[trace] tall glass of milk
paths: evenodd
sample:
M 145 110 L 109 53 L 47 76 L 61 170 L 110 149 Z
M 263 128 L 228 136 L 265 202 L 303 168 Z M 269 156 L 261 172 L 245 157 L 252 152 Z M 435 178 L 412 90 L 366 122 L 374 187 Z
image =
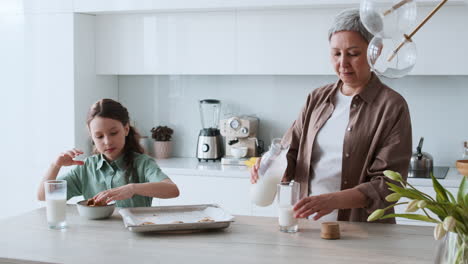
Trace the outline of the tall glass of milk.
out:
M 46 210 L 47 220 L 49 228 L 54 229 L 61 229 L 66 228 L 66 208 L 67 186 L 67 182 L 64 180 L 51 180 L 44 183 L 46 203 Z
M 284 232 L 293 233 L 298 231 L 298 219 L 294 217 L 294 213 L 293 208 L 295 204 L 299 201 L 300 187 L 299 189 L 300 184 L 294 181 L 289 182 L 284 182 L 277 185 L 277 198 L 279 214 L 278 220 L 279 220 L 280 231 Z

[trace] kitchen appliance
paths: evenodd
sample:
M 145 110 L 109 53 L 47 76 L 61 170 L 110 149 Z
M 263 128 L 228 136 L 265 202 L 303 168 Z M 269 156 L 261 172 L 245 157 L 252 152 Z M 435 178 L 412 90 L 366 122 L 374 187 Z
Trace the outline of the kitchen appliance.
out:
M 220 132 L 218 128 L 221 105 L 220 100 L 210 99 L 199 100 L 199 107 L 200 115 L 202 126 L 198 137 L 197 150 L 197 157 L 199 161 L 207 161 L 211 160 L 215 161 L 221 158 L 222 154 L 222 138 Z
M 415 152 L 413 154 L 410 161 L 409 168 L 408 177 L 423 178 L 430 178 L 431 173 L 433 173 L 433 158 L 429 153 L 423 152 L 422 153 L 422 148 L 424 140 L 424 139 L 425 138 L 421 137 L 418 145 Z
M 244 115 L 240 116 L 232 116 L 220 121 L 220 129 L 221 135 L 225 137 L 225 145 L 226 155 L 221 159 L 221 163 L 225 165 L 245 165 L 244 161 L 250 158 L 258 155 L 258 142 L 257 135 L 259 123 L 259 119 L 256 117 Z M 244 149 L 248 149 L 246 155 L 237 155 L 238 149 Z

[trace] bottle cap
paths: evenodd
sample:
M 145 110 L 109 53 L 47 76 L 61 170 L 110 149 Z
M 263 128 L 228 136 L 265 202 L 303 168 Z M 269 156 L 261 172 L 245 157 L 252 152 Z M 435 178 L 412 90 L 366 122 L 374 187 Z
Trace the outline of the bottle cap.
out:
M 321 223 L 321 238 L 324 239 L 340 239 L 340 232 L 339 223 L 337 222 L 325 222 Z

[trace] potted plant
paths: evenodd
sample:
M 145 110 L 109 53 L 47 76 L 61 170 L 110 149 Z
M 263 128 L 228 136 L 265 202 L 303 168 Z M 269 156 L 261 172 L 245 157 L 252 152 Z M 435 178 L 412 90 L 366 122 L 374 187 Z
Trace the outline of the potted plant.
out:
M 155 158 L 160 159 L 170 158 L 172 150 L 172 145 L 171 138 L 173 133 L 172 129 L 166 126 L 159 126 L 151 128 L 152 138 L 155 140 L 154 145 L 154 152 Z
M 444 242 L 439 245 L 435 263 L 468 264 L 468 182 L 467 177 L 463 177 L 456 197 L 442 186 L 433 175 L 431 175 L 433 186 L 437 197 L 432 197 L 425 193 L 420 191 L 403 179 L 399 173 L 388 170 L 383 174 L 389 178 L 400 183 L 401 186 L 387 182 L 387 184 L 393 193 L 384 198 L 389 202 L 395 203 L 383 209 L 376 210 L 368 217 L 368 221 L 374 221 L 380 219 L 395 217 L 399 217 L 428 222 L 436 224 L 434 231 L 434 236 L 436 240 L 444 238 Z M 400 204 L 407 204 L 406 213 L 402 214 L 392 214 L 384 215 L 386 210 Z M 401 197 L 407 198 L 410 201 L 397 203 Z M 428 211 L 434 213 L 436 217 L 429 215 Z

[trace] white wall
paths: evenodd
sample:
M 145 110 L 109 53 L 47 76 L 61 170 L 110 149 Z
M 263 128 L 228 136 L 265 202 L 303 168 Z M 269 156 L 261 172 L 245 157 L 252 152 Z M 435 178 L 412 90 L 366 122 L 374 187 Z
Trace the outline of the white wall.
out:
M 6 216 L 20 212 L 15 206 L 16 202 L 25 203 L 30 207 L 31 203 L 28 199 L 34 188 L 27 182 L 32 179 L 30 175 L 31 171 L 30 166 L 24 166 L 23 160 L 31 165 L 32 160 L 28 152 L 28 142 L 35 144 L 35 137 L 32 127 L 33 126 L 27 122 L 28 110 L 26 99 L 27 88 L 26 87 L 26 74 L 25 67 L 27 64 L 25 50 L 25 18 L 23 14 L 13 13 L 2 13 L 0 16 L 0 41 L 1 45 L 0 54 L 0 87 L 1 95 L 0 111 L 2 113 L 0 136 L 0 163 L 2 167 L 2 192 L 0 192 L 0 200 L 5 201 L 15 201 L 15 203 L 2 203 L 0 214 L 0 218 Z
M 306 98 L 307 94 L 317 87 L 336 80 L 335 76 L 120 76 L 119 81 L 119 99 L 126 105 L 139 126 L 148 134 L 151 127 L 160 124 L 172 126 L 175 130 L 174 140 L 175 144 L 175 156 L 194 157 L 198 132 L 201 127 L 198 106 L 198 99 L 214 98 L 222 100 L 224 113 L 229 112 L 257 115 L 261 119 L 259 137 L 269 145 L 271 139 L 282 135 L 296 117 Z M 468 139 L 468 122 L 466 122 L 466 97 L 468 99 L 467 76 L 412 76 L 399 79 L 382 80 L 403 95 L 409 104 L 413 128 L 413 146 L 417 145 L 420 135 L 425 137 L 424 150 L 434 155 L 435 165 L 452 166 L 461 153 L 461 142 Z
M 36 197 L 36 190 L 39 182 L 50 163 L 64 148 L 73 146 L 75 130 L 74 123 L 73 64 L 73 31 L 73 14 L 64 12 L 52 12 L 48 13 L 32 12 L 23 12 L 23 1 L 10 1 L 0 3 L 1 8 L 6 3 L 12 7 L 10 14 L 7 9 L 3 9 L 0 15 L 0 28 L 1 58 L 0 62 L 2 95 L 0 110 L 3 114 L 2 129 L 0 133 L 2 154 L 0 158 L 3 170 L 2 184 L 4 188 L 0 194 L 0 200 L 12 202 L 2 204 L 0 218 L 21 213 L 39 206 Z
M 74 77 L 74 93 L 75 113 L 74 124 L 76 128 L 75 143 L 75 147 L 85 151 L 86 156 L 90 154 L 92 150 L 91 142 L 88 133 L 86 122 L 87 111 L 94 102 L 100 99 L 105 98 L 117 99 L 118 95 L 118 78 L 115 76 L 104 76 L 95 74 L 95 26 L 94 28 L 95 15 L 75 14 L 74 17 Z

